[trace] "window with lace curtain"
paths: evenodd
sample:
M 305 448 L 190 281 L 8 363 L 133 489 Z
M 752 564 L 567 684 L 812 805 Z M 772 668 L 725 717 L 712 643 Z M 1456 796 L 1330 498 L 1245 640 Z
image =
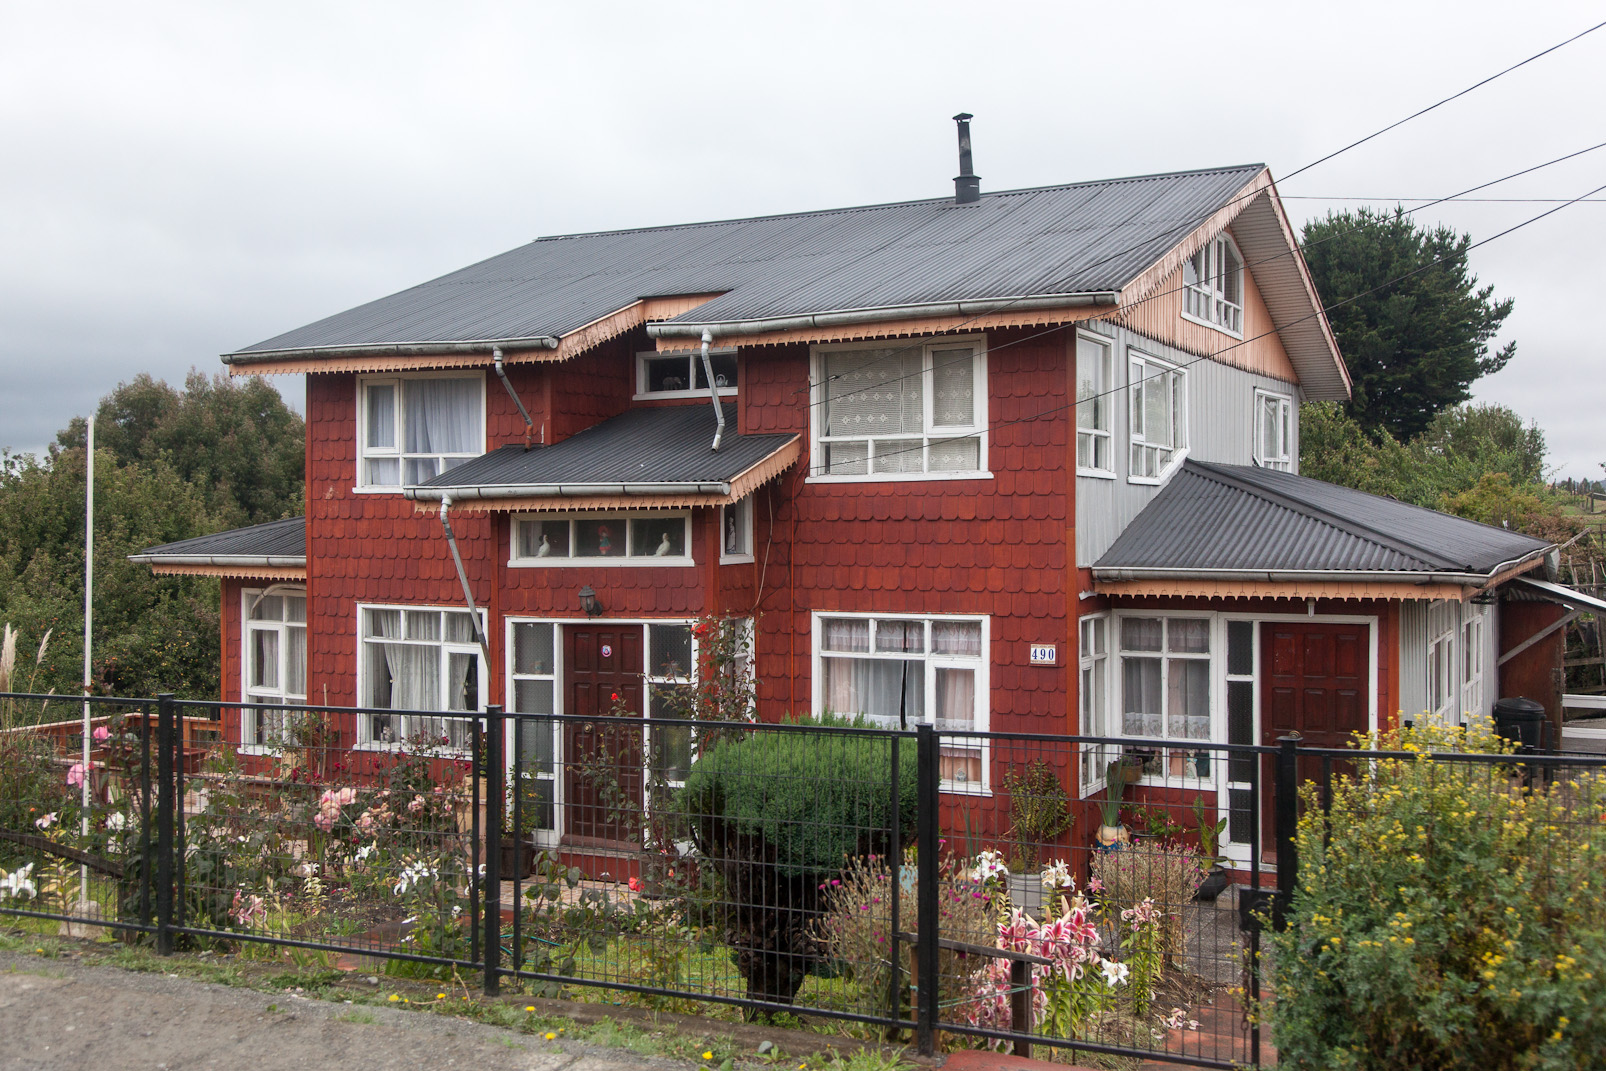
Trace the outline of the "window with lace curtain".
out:
M 986 619 L 954 617 L 923 618 L 859 615 L 819 614 L 815 619 L 817 653 L 814 696 L 815 711 L 858 716 L 888 728 L 911 728 L 925 722 L 942 731 L 965 732 L 986 730 L 987 664 Z M 986 787 L 983 741 L 973 737 L 943 737 L 940 745 L 942 779 L 949 791 L 982 791 Z
M 485 406 L 483 373 L 474 372 L 466 374 L 439 374 L 399 377 L 364 377 L 358 380 L 358 430 L 359 434 L 358 487 L 366 489 L 392 489 L 421 484 L 456 465 L 485 453 Z
M 438 717 L 429 713 L 468 715 L 481 709 L 485 668 L 472 617 L 466 610 L 367 606 L 359 607 L 361 636 L 359 665 L 361 706 L 398 713 L 370 712 L 359 717 L 360 742 L 380 746 L 406 743 L 461 748 L 468 745 L 473 720 L 467 717 Z
M 1119 616 L 1117 622 L 1121 691 L 1121 736 L 1143 739 L 1181 742 L 1211 740 L 1211 619 L 1161 616 Z M 1125 749 L 1142 760 L 1144 777 L 1208 779 L 1210 753 L 1184 746 L 1158 749 L 1143 747 Z
M 986 394 L 985 343 L 980 340 L 945 340 L 931 343 L 898 343 L 872 347 L 816 347 L 813 400 L 815 445 L 811 476 L 832 478 L 895 479 L 971 476 L 986 472 Z

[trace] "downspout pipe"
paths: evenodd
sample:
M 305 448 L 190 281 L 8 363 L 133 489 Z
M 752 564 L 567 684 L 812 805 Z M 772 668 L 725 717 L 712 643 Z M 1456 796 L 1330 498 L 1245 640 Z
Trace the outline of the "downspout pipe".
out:
M 493 349 L 493 365 L 495 373 L 500 380 L 507 393 L 514 402 L 525 424 L 525 449 L 529 450 L 532 445 L 532 437 L 534 429 L 533 421 L 506 374 L 502 349 L 498 347 Z
M 455 535 L 448 515 L 451 503 L 450 496 L 443 496 L 440 503 L 440 517 L 442 526 L 454 563 L 465 601 L 470 614 L 476 638 L 486 662 L 488 672 L 491 661 L 487 637 L 481 625 L 477 609 L 466 574 Z
M 726 424 L 711 363 L 710 346 L 713 340 L 712 332 L 705 328 L 701 337 L 701 359 L 704 372 L 709 387 L 711 400 L 715 410 L 717 425 L 711 448 L 712 452 L 718 452 Z

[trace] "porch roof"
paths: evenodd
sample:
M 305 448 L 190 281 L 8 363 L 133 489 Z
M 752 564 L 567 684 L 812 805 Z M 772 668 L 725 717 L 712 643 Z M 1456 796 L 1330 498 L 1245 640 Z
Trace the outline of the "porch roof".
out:
M 711 449 L 717 422 L 708 403 L 633 408 L 550 446 L 505 446 L 457 466 L 423 484 L 404 489 L 405 496 L 433 505 L 448 497 L 456 510 L 502 511 L 641 508 L 677 508 L 734 503 L 791 466 L 802 452 L 798 433 L 738 434 L 736 406 L 722 405 L 727 426 L 718 451 Z
M 150 565 L 158 575 L 208 575 L 271 579 L 303 579 L 306 574 L 306 534 L 304 517 L 292 517 L 156 546 L 128 556 L 131 562 Z
M 1239 593 L 1302 597 L 1297 584 L 1320 584 L 1311 597 L 1335 594 L 1335 584 L 1387 584 L 1392 597 L 1401 597 L 1399 584 L 1423 588 L 1415 597 L 1443 597 L 1447 593 L 1429 588 L 1480 587 L 1538 565 L 1553 545 L 1534 538 L 1386 498 L 1279 471 L 1255 467 L 1205 463 L 1189 459 L 1092 567 L 1101 590 L 1127 590 L 1135 582 L 1174 580 L 1246 582 L 1267 591 L 1243 590 Z

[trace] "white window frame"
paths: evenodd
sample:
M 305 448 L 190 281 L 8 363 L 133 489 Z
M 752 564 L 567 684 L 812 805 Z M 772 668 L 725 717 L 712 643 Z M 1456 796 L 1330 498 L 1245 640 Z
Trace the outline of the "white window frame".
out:
M 1076 406 L 1077 418 L 1077 475 L 1108 479 L 1117 478 L 1113 430 L 1113 408 L 1119 404 L 1120 392 L 1114 387 L 1114 362 L 1115 344 L 1111 338 L 1085 331 L 1077 331 L 1073 340 L 1078 398 Z M 1081 399 L 1082 369 L 1081 351 L 1084 343 L 1098 348 L 1102 353 L 1097 381 L 1093 386 L 1094 396 L 1085 401 Z M 1085 458 L 1096 460 L 1100 443 L 1104 448 L 1110 464 L 1106 467 L 1085 463 Z M 1091 412 L 1093 423 L 1083 425 L 1083 417 Z M 1102 423 L 1096 418 L 1103 415 Z
M 1295 470 L 1292 445 L 1294 436 L 1294 415 L 1293 400 L 1290 396 L 1258 388 L 1254 391 L 1254 410 L 1252 456 L 1255 465 L 1287 472 Z M 1280 452 L 1269 454 L 1263 449 L 1266 440 L 1264 422 L 1268 416 L 1269 405 L 1274 405 L 1278 420 L 1274 428 Z
M 990 704 L 990 618 L 985 615 L 935 615 L 817 611 L 811 613 L 813 658 L 812 712 L 817 716 L 826 712 L 824 658 L 882 661 L 922 661 L 922 686 L 928 710 L 909 713 L 909 724 L 935 724 L 936 675 L 939 669 L 969 670 L 974 673 L 974 711 L 972 732 L 988 732 Z M 979 758 L 980 781 L 941 779 L 941 791 L 956 794 L 991 795 L 990 748 L 984 738 L 939 735 L 939 753 L 964 753 L 964 758 Z M 937 654 L 932 651 L 931 626 L 938 623 L 971 623 L 980 625 L 980 654 L 974 657 Z M 876 652 L 876 621 L 917 622 L 925 627 L 922 653 Z M 828 619 L 848 619 L 870 621 L 869 652 L 825 651 L 825 624 Z M 850 716 L 861 712 L 832 711 Z M 885 718 L 872 718 L 880 724 Z
M 957 337 L 867 345 L 863 343 L 814 346 L 811 351 L 811 467 L 807 482 L 893 482 L 934 480 L 991 479 L 988 463 L 990 397 L 988 391 L 986 335 L 969 335 Z M 826 431 L 828 385 L 824 368 L 831 354 L 867 350 L 913 350 L 919 348 L 922 364 L 922 432 L 888 436 L 862 435 L 827 436 Z M 933 431 L 933 391 L 934 351 L 967 347 L 972 348 L 972 424 L 944 426 L 938 434 Z M 829 473 L 824 466 L 830 442 L 861 442 L 870 444 L 865 468 L 870 469 L 877 456 L 878 444 L 884 444 L 883 457 L 895 452 L 920 452 L 921 472 L 901 472 Z M 929 471 L 931 445 L 976 438 L 978 445 L 977 467 L 973 470 Z
M 748 495 L 734 503 L 720 507 L 717 516 L 719 527 L 720 552 L 719 559 L 720 564 L 752 563 L 755 559 L 754 548 L 755 527 L 754 522 L 754 495 Z M 733 524 L 738 550 L 729 550 Z
M 1486 671 L 1486 641 L 1492 616 L 1490 606 L 1473 603 L 1463 607 L 1461 637 L 1461 712 L 1469 723 L 1473 719 L 1486 719 L 1491 711 L 1483 691 Z
M 467 614 L 467 610 L 459 606 L 358 603 L 356 607 L 356 637 L 358 660 L 358 705 L 368 709 L 369 674 L 372 664 L 372 650 L 375 644 L 400 644 L 437 650 L 440 661 L 438 678 L 441 688 L 436 708 L 442 715 L 448 714 L 446 692 L 449 682 L 450 656 L 454 654 L 473 654 L 478 679 L 476 711 L 484 711 L 490 677 L 484 653 L 478 642 L 449 641 L 445 639 L 444 614 Z M 357 750 L 399 751 L 405 742 L 413 740 L 425 726 L 413 725 L 414 721 L 436 720 L 392 715 L 398 726 L 394 740 L 376 739 L 373 729 L 373 714 L 365 713 L 357 717 Z M 401 611 L 403 615 L 403 637 L 382 639 L 365 635 L 366 612 L 371 611 Z M 414 640 L 406 638 L 406 613 L 441 615 L 437 640 Z M 467 747 L 436 744 L 443 753 L 467 753 Z M 479 609 L 477 613 L 482 636 L 486 623 L 485 610 Z
M 1188 390 L 1186 369 L 1135 348 L 1128 348 L 1128 415 L 1130 447 L 1128 453 L 1128 483 L 1155 486 L 1164 483 L 1188 455 Z M 1170 411 L 1173 424 L 1170 443 L 1149 442 L 1149 429 L 1145 425 L 1147 391 L 1164 389 L 1163 384 L 1171 383 Z M 1153 461 L 1139 464 L 1140 450 L 1145 458 L 1152 452 Z M 1167 450 L 1171 453 L 1169 458 L 1162 457 Z M 1153 472 L 1139 471 L 1152 468 Z
M 695 384 L 701 371 L 701 350 L 679 352 L 638 351 L 635 363 L 636 374 L 634 400 L 697 398 L 709 398 L 707 386 L 655 391 L 649 388 L 648 362 L 682 359 L 687 362 L 687 383 Z M 739 391 L 739 370 L 738 381 L 727 386 L 716 386 L 718 397 L 736 397 Z M 734 357 L 739 353 L 736 347 L 710 348 L 710 358 Z
M 687 511 L 654 512 L 525 514 L 513 516 L 510 529 L 510 557 L 507 565 L 514 568 L 601 567 L 665 568 L 693 566 L 691 513 Z M 645 520 L 670 520 L 679 519 L 683 526 L 682 544 L 684 554 L 659 556 L 634 553 L 634 522 Z M 616 523 L 622 527 L 624 548 L 619 555 L 576 556 L 572 552 L 576 544 L 576 523 L 590 521 Z M 522 528 L 526 523 L 567 523 L 569 555 L 544 557 L 522 554 Z
M 1219 330 L 1235 338 L 1243 339 L 1245 285 L 1247 280 L 1244 258 L 1234 239 L 1224 231 L 1201 247 L 1182 267 L 1182 317 L 1186 320 Z M 1236 260 L 1238 301 L 1233 302 L 1221 284 L 1223 254 L 1229 251 Z M 1189 270 L 1195 274 L 1195 281 L 1188 281 Z
M 1211 751 L 1210 773 L 1204 776 L 1186 773 L 1187 755 L 1181 755 L 1184 773 L 1172 773 L 1172 752 L 1188 752 L 1200 745 L 1219 742 L 1225 730 L 1224 689 L 1219 687 L 1217 666 L 1224 663 L 1225 632 L 1218 615 L 1207 611 L 1118 611 L 1114 616 L 1110 638 L 1113 651 L 1114 679 L 1112 717 L 1123 721 L 1111 735 L 1136 739 L 1166 741 L 1175 745 L 1163 748 L 1159 757 L 1162 768 L 1159 773 L 1144 773 L 1142 783 L 1170 787 L 1201 788 L 1216 785 L 1220 753 Z M 1169 669 L 1172 661 L 1205 662 L 1207 684 L 1206 707 L 1208 723 L 1206 735 L 1198 738 L 1173 737 L 1166 734 Z M 1124 719 L 1127 709 L 1125 663 L 1128 658 L 1160 660 L 1161 732 L 1153 736 L 1129 734 L 1125 730 Z M 1204 621 L 1210 647 L 1205 654 L 1171 652 L 1168 647 L 1172 620 Z M 1123 623 L 1128 620 L 1156 620 L 1162 620 L 1161 650 L 1155 652 L 1126 650 L 1121 639 Z
M 1454 600 L 1438 600 L 1429 604 L 1427 615 L 1427 638 L 1425 669 L 1428 720 L 1447 726 L 1459 726 L 1463 720 L 1459 687 L 1462 677 L 1462 665 L 1458 645 L 1461 629 L 1461 604 Z
M 487 453 L 487 426 L 485 373 L 481 371 L 454 371 L 384 375 L 358 376 L 356 382 L 356 468 L 354 490 L 363 493 L 399 493 L 405 485 L 405 467 L 408 460 L 431 458 L 442 462 L 444 470 Z M 405 382 L 449 378 L 476 380 L 479 387 L 478 409 L 480 422 L 480 436 L 475 449 L 464 453 L 410 454 L 404 451 L 405 436 L 403 392 Z M 394 409 L 393 448 L 371 448 L 367 445 L 368 425 L 368 387 L 391 384 L 394 391 Z M 370 483 L 367 477 L 367 462 L 371 459 L 396 459 L 399 483 L 395 484 Z M 450 458 L 452 465 L 444 464 Z
M 1077 736 L 1108 737 L 1120 735 L 1110 731 L 1109 715 L 1111 647 L 1110 642 L 1112 616 L 1106 612 L 1081 617 L 1078 622 L 1078 649 L 1079 659 Z M 1084 797 L 1103 788 L 1106 782 L 1106 766 L 1120 750 L 1113 745 L 1083 744 L 1082 749 L 1081 792 Z
M 504 643 L 505 690 L 506 708 L 509 713 L 541 716 L 556 715 L 562 708 L 563 655 L 560 619 L 510 618 L 505 620 Z M 535 779 L 552 783 L 553 818 L 551 828 L 532 828 L 531 832 L 536 842 L 544 846 L 557 845 L 562 823 L 563 778 L 557 775 L 562 768 L 562 723 L 553 718 L 549 728 L 552 760 L 548 770 L 534 772 Z M 552 642 L 552 659 L 543 670 L 538 667 L 528 672 L 518 672 L 516 654 L 516 634 L 520 626 L 545 627 L 550 631 Z M 518 698 L 518 682 L 548 683 L 551 689 L 551 711 L 547 712 L 522 710 Z M 510 719 L 505 744 L 509 777 L 516 757 L 514 727 Z M 524 732 L 534 731 L 526 718 Z
M 306 587 L 281 587 L 276 585 L 268 588 L 252 588 L 242 590 L 241 617 L 241 682 L 240 749 L 243 754 L 274 754 L 291 741 L 288 722 L 278 729 L 279 741 L 263 743 L 257 741 L 259 706 L 286 707 L 286 715 L 292 715 L 306 703 L 307 695 L 288 691 L 290 662 L 288 632 L 295 628 L 303 633 L 301 679 L 305 689 L 307 669 L 305 662 L 307 650 Z M 253 653 L 253 635 L 256 631 L 277 634 L 277 687 L 252 685 Z M 300 599 L 303 609 L 300 622 L 292 621 L 283 613 L 277 621 L 253 620 L 251 615 L 263 598 L 270 595 L 288 599 Z

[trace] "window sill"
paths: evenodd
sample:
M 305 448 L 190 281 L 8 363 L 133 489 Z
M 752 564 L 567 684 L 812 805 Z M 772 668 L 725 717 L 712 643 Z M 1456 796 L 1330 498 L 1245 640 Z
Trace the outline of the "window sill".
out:
M 1184 311 L 1179 314 L 1186 321 L 1215 330 L 1230 337 L 1241 341 L 1246 337 L 1241 331 L 1235 332 L 1218 323 L 1195 316 Z
M 248 756 L 278 756 L 288 745 L 267 745 L 242 743 L 237 748 L 237 754 Z
M 633 401 L 680 400 L 687 399 L 708 399 L 710 393 L 706 387 L 699 389 L 650 392 L 637 392 L 632 397 Z M 719 398 L 737 398 L 739 387 L 734 387 L 717 388 Z
M 755 560 L 755 556 L 750 553 L 745 554 L 727 555 L 722 554 L 719 558 L 719 565 L 752 564 Z
M 1077 477 L 1083 477 L 1108 480 L 1115 480 L 1119 477 L 1115 471 L 1083 468 L 1079 467 L 1076 471 Z
M 852 475 L 819 474 L 807 476 L 805 482 L 809 484 L 822 483 L 886 483 L 909 482 L 943 482 L 961 480 L 990 480 L 994 478 L 990 471 L 982 470 L 974 472 L 935 473 L 899 473 Z
M 534 559 L 510 559 L 507 563 L 507 568 L 590 568 L 596 566 L 612 568 L 626 567 L 647 568 L 688 568 L 696 564 L 692 557 L 626 557 L 596 556 L 591 557 L 538 558 Z
M 1129 475 L 1126 481 L 1130 484 L 1148 486 L 1162 486 L 1167 483 L 1188 457 L 1188 450 L 1184 449 L 1177 452 L 1170 463 L 1156 476 L 1151 477 L 1145 476 Z
M 361 741 L 352 745 L 351 750 L 378 753 L 396 753 L 404 750 L 404 745 L 398 742 Z M 433 757 L 456 759 L 471 757 L 471 749 L 467 747 L 454 747 L 447 745 L 429 745 L 433 750 Z M 483 715 L 479 720 L 483 722 Z

